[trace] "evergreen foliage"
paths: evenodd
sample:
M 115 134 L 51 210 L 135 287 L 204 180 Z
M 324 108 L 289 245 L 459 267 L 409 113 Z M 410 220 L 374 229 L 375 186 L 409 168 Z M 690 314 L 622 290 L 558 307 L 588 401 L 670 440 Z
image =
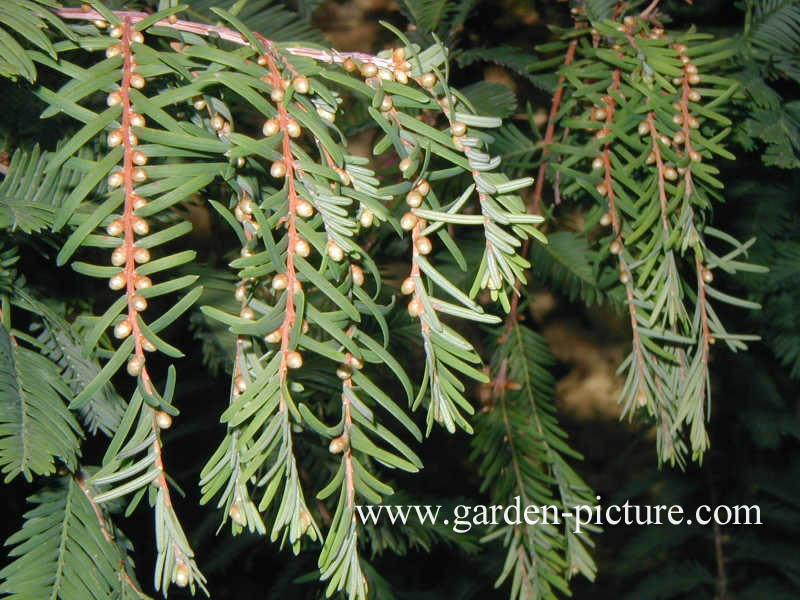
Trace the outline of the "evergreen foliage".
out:
M 0 74 L 42 112 L 31 131 L 0 131 L 9 154 L 0 189 L 0 464 L 7 484 L 19 476 L 36 485 L 0 576 L 0 592 L 13 599 L 145 598 L 178 588 L 211 596 L 217 584 L 204 566 L 202 530 L 215 528 L 228 558 L 266 540 L 296 557 L 268 594 L 282 598 L 300 583 L 314 581 L 314 594 L 358 600 L 396 597 L 379 558 L 445 544 L 466 554 L 492 553 L 480 570 L 513 600 L 568 597 L 575 575 L 593 581 L 603 565 L 596 526 L 574 532 L 574 516 L 556 526 L 498 525 L 464 537 L 441 525 L 410 524 L 404 530 L 359 522 L 357 504 L 419 503 L 413 487 L 432 437 L 469 435 L 475 488 L 493 504 L 554 505 L 565 511 L 597 502 L 555 407 L 556 363 L 547 341 L 525 317 L 532 294 L 542 284 L 577 305 L 611 305 L 630 325 L 631 351 L 619 366 L 622 415 L 655 432 L 657 465 L 717 464 L 712 354 L 732 351 L 742 368 L 757 370 L 763 357 L 741 352 L 761 334 L 787 374 L 754 382 L 752 398 L 769 389 L 769 407 L 737 415 L 755 450 L 768 456 L 800 433 L 778 391 L 800 375 L 800 309 L 796 300 L 800 243 L 788 186 L 763 187 L 777 202 L 757 204 L 757 215 L 729 223 L 714 212 L 752 191 L 732 170 L 735 152 L 763 151 L 759 168 L 800 169 L 800 108 L 781 96 L 800 80 L 800 7 L 787 0 L 745 1 L 744 29 L 725 38 L 671 24 L 657 2 L 573 1 L 570 27 L 552 26 L 553 39 L 537 48 L 475 47 L 463 33 L 479 1 L 403 0 L 401 12 L 411 26 L 381 22 L 393 46 L 375 54 L 334 50 L 311 21 L 320 0 L 284 4 L 269 0 L 154 0 L 138 6 L 99 0 L 65 7 L 49 0 L 7 0 L 0 8 Z M 650 572 L 625 598 L 672 597 L 735 585 L 751 598 L 764 588 L 789 598 L 800 577 L 787 560 L 763 559 L 778 575 L 726 576 L 719 557 L 716 572 L 697 561 Z M 191 510 L 173 476 L 170 452 L 181 452 L 185 389 L 192 389 L 213 427 L 207 431 L 198 483 L 206 524 L 196 530 L 180 517 Z M 797 530 L 796 502 L 788 494 L 794 470 L 753 464 L 754 497 L 769 499 L 786 529 Z M 117 525 L 135 513 L 148 515 L 154 535 L 153 585 L 141 586 L 134 572 L 133 547 Z M 619 581 L 641 572 L 649 552 L 675 552 L 700 534 L 693 529 L 678 539 L 644 535 L 624 548 Z M 466 72 L 482 63 L 502 66 L 517 79 L 523 94 L 497 81 L 464 80 Z M 762 541 L 757 532 L 730 543 L 731 560 L 750 566 Z M 208 379 L 178 378 L 190 346 L 189 331 Z M 524 91 L 553 96 L 542 135 Z M 227 381 L 224 398 L 204 397 L 218 379 Z M 197 243 L 198 212 L 213 242 Z M 352 142 L 365 131 L 371 135 L 367 156 Z M 54 283 L 60 276 L 77 282 L 67 290 Z M 462 583 L 463 598 L 478 592 Z

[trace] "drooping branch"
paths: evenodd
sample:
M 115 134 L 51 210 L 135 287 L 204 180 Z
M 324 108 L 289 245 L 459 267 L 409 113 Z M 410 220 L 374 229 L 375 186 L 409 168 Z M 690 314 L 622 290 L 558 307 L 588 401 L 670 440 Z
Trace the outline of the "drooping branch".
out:
M 288 47 L 283 50 L 290 54 L 305 57 L 331 64 L 342 64 L 349 59 L 364 63 L 369 62 L 384 68 L 391 68 L 393 60 L 381 58 L 364 52 L 341 52 L 334 49 L 319 49 L 299 47 Z M 199 23 L 193 21 L 178 19 L 162 19 L 152 25 L 169 28 L 206 37 L 214 35 L 226 41 L 241 45 L 250 45 L 249 41 L 237 31 L 221 26 Z M 104 21 L 104 16 L 96 10 L 85 10 L 81 8 L 59 8 L 52 11 L 61 18 L 72 20 L 97 21 Z M 122 21 L 128 20 L 134 24 L 150 17 L 149 13 L 138 11 L 112 11 Z

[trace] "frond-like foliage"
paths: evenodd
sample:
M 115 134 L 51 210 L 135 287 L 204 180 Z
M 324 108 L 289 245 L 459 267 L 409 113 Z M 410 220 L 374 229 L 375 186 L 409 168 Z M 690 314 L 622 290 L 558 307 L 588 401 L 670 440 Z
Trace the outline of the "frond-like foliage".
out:
M 587 232 L 598 224 L 610 230 L 602 236 L 592 272 L 599 273 L 607 294 L 624 299 L 632 329 L 632 351 L 618 369 L 626 378 L 620 399 L 625 416 L 641 411 L 658 423 L 658 455 L 660 460 L 682 465 L 687 449 L 699 460 L 710 443 L 705 428 L 710 408 L 709 357 L 711 344 L 722 340 L 732 351 L 741 350 L 752 336 L 727 332 L 711 302 L 720 302 L 744 308 L 759 308 L 759 304 L 723 293 L 711 285 L 717 268 L 728 273 L 764 271 L 741 260 L 754 240 L 743 244 L 705 223 L 705 215 L 722 196 L 718 169 L 708 162 L 716 157 L 734 158 L 720 143 L 730 132 L 732 121 L 718 110 L 737 90 L 737 82 L 711 73 L 708 69 L 734 55 L 735 49 L 727 40 L 711 41 L 708 36 L 692 32 L 673 35 L 639 17 L 630 16 L 623 22 L 593 20 L 588 36 L 572 36 L 561 44 L 568 58 L 561 70 L 566 92 L 554 122 L 562 138 L 545 149 L 558 155 L 547 163 L 554 173 L 558 198 L 590 198 L 594 204 L 584 223 Z M 605 277 L 603 263 L 610 259 L 617 263 L 617 285 Z M 688 428 L 688 446 L 680 433 Z
M 55 15 L 50 10 L 58 7 L 58 3 L 50 0 L 7 0 L 0 9 L 0 45 L 3 49 L 0 59 L 0 76 L 15 79 L 20 76 L 31 82 L 35 81 L 38 73 L 29 48 L 37 48 L 52 58 L 56 57 L 57 52 L 52 40 L 44 31 L 51 29 L 70 39 L 75 39 L 74 33 Z
M 26 513 L 24 526 L 6 541 L 6 546 L 13 546 L 9 553 L 13 561 L 0 571 L 0 593 L 11 600 L 21 600 L 25 598 L 49 598 L 55 600 L 70 600 L 80 598 L 88 600 L 147 600 L 135 579 L 132 560 L 129 555 L 133 548 L 121 531 L 115 527 L 104 512 L 93 503 L 90 488 L 77 476 L 65 476 L 57 480 L 55 484 L 31 496 L 28 501 L 36 506 Z
M 48 230 L 52 227 L 57 209 L 66 197 L 68 192 L 77 182 L 79 174 L 68 169 L 55 170 L 45 173 L 49 155 L 37 147 L 29 152 L 17 150 L 11 160 L 8 171 L 0 186 L 0 228 L 30 234 Z
M 56 460 L 60 460 L 70 469 L 76 469 L 79 450 L 79 439 L 82 435 L 79 425 L 63 401 L 70 398 L 69 390 L 61 379 L 60 369 L 51 361 L 37 352 L 21 345 L 14 335 L 0 324 L 0 466 L 7 482 L 21 473 L 29 482 L 36 475 L 48 475 L 54 473 L 58 467 Z
M 574 517 L 561 519 L 563 512 L 574 515 L 579 505 L 585 510 L 594 504 L 594 496 L 591 490 L 565 461 L 582 457 L 567 446 L 564 432 L 557 424 L 553 399 L 553 378 L 550 371 L 554 361 L 546 341 L 527 327 L 511 321 L 496 342 L 492 358 L 493 386 L 488 392 L 487 404 L 476 424 L 476 433 L 473 443 L 473 459 L 478 461 L 483 478 L 483 488 L 489 491 L 493 503 L 512 507 L 517 502 L 523 510 L 530 506 L 556 508 L 549 514 L 537 514 L 535 519 L 520 515 L 519 522 L 499 525 L 484 540 L 501 540 L 506 549 L 506 559 L 497 586 L 510 577 L 512 600 L 553 599 L 568 589 L 567 580 L 578 572 L 594 580 L 596 566 L 588 551 L 593 544 L 588 534 L 596 530 L 596 526 L 576 532 Z

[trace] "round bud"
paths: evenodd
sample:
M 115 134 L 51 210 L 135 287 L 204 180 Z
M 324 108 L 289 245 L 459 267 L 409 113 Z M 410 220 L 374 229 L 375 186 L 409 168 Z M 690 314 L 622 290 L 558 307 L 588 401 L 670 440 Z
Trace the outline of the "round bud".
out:
M 273 278 L 271 284 L 272 289 L 280 291 L 286 289 L 288 286 L 288 276 L 283 273 L 277 273 Z
M 138 141 L 139 141 L 137 136 L 131 132 L 129 132 L 128 139 L 129 145 L 134 146 L 138 145 Z
M 99 19 L 93 21 L 94 26 L 100 29 L 103 29 L 107 27 L 107 22 L 101 19 Z
M 410 212 L 406 212 L 401 218 L 400 223 L 402 229 L 406 231 L 410 231 L 417 225 L 418 219 L 414 214 Z
M 346 185 L 350 185 L 352 181 L 350 174 L 346 170 L 342 169 L 336 169 L 340 180 L 341 184 Z
M 148 303 L 145 297 L 139 294 L 135 294 L 132 299 L 132 303 L 134 308 L 137 312 L 141 312 L 147 309 Z
M 348 354 L 346 360 L 347 365 L 351 367 L 352 369 L 359 370 L 363 369 L 364 365 L 363 360 L 351 354 Z
M 450 134 L 460 137 L 467 134 L 467 126 L 460 121 L 453 121 L 450 125 Z
M 243 222 L 247 220 L 247 216 L 238 204 L 234 207 L 234 215 L 236 219 L 240 222 Z
M 282 336 L 280 330 L 275 330 L 265 336 L 265 342 L 270 343 L 277 343 L 281 341 Z
M 647 395 L 645 391 L 644 390 L 640 390 L 637 396 L 637 402 L 639 406 L 643 407 L 647 405 Z
M 110 106 L 115 106 L 121 102 L 122 102 L 122 95 L 119 90 L 110 93 L 106 98 L 106 103 Z
M 141 371 L 144 366 L 144 359 L 139 356 L 134 356 L 128 361 L 126 369 L 128 374 L 134 377 L 140 375 Z
M 425 255 L 429 254 L 432 250 L 432 243 L 430 238 L 424 236 L 417 239 L 415 243 L 415 247 L 417 251 L 421 254 Z
M 309 332 L 310 328 L 309 323 L 305 320 L 302 321 L 301 327 L 302 333 L 306 334 Z
M 231 519 L 238 525 L 242 527 L 246 525 L 246 519 L 240 507 L 238 502 L 234 502 L 231 506 L 228 513 Z
M 705 283 L 708 284 L 712 283 L 714 278 L 713 273 L 711 270 L 706 268 L 702 270 L 702 278 Z
M 354 285 L 361 286 L 363 285 L 365 279 L 363 270 L 360 266 L 356 265 L 351 265 L 350 269 L 353 282 Z
M 143 338 L 141 344 L 142 342 L 142 347 L 145 351 L 149 352 L 153 352 L 157 349 L 155 345 L 149 340 L 145 338 Z
M 601 216 L 600 221 L 599 221 L 601 225 L 606 227 L 612 224 L 612 217 L 610 213 L 605 213 Z
M 157 426 L 161 429 L 169 429 L 172 424 L 172 417 L 170 414 L 163 411 L 157 411 L 155 417 Z
M 346 380 L 351 378 L 352 372 L 351 368 L 347 365 L 341 365 L 337 368 L 336 373 L 337 377 L 341 380 Z
M 147 181 L 147 175 L 145 170 L 141 168 L 135 168 L 132 172 L 132 177 L 135 182 L 140 183 Z
M 393 72 L 394 78 L 397 82 L 404 85 L 408 83 L 408 75 L 403 71 L 399 69 L 395 69 Z
M 313 207 L 309 202 L 305 200 L 300 200 L 296 207 L 296 214 L 304 218 L 308 218 L 314 215 L 314 211 Z
M 622 247 L 621 243 L 617 240 L 613 240 L 615 241 L 612 241 L 609 247 L 609 251 L 611 254 L 618 255 L 622 251 Z
M 653 164 L 656 162 L 656 158 L 655 153 L 651 152 L 646 159 L 646 164 L 651 165 L 649 164 Z
M 628 26 L 633 26 L 636 22 L 636 18 L 633 16 L 629 15 L 624 17 L 623 22 L 624 24 Z
M 146 165 L 148 161 L 148 157 L 142 152 L 137 150 L 133 152 L 132 157 L 132 162 L 138 166 L 142 166 Z
M 140 217 L 135 217 L 133 220 L 132 228 L 134 232 L 138 235 L 146 235 L 150 231 L 148 222 L 144 219 Z
M 282 102 L 284 97 L 284 93 L 282 89 L 276 87 L 271 90 L 270 97 L 273 102 L 278 103 Z
M 387 94 L 383 98 L 380 105 L 380 109 L 382 112 L 386 112 L 390 111 L 393 107 L 393 102 L 391 96 Z
M 175 24 L 178 20 L 177 14 L 173 13 L 172 15 L 171 13 L 167 19 L 170 24 Z
M 236 390 L 240 393 L 244 393 L 247 389 L 247 383 L 244 377 L 239 375 L 234 378 L 234 386 Z
M 121 54 L 122 50 L 120 44 L 115 44 L 106 48 L 105 54 L 107 58 L 112 58 Z
M 253 210 L 252 205 L 252 200 L 248 197 L 244 197 L 239 201 L 238 205 L 244 213 L 248 215 L 252 214 Z
M 259 55 L 256 61 L 259 66 L 265 66 L 267 65 L 269 61 L 267 56 L 265 55 Z
M 594 119 L 598 121 L 602 121 L 606 119 L 607 115 L 607 111 L 605 109 L 601 108 L 595 108 L 597 109 L 593 110 L 593 115 Z
M 673 116 L 672 121 L 677 125 L 681 125 L 683 122 L 683 117 L 681 114 L 677 114 Z
M 371 210 L 367 209 L 363 209 L 360 215 L 359 220 L 362 227 L 367 228 L 372 226 L 374 222 L 374 214 Z
M 623 271 L 620 275 L 619 279 L 622 284 L 626 284 L 630 281 L 630 277 L 628 273 Z
M 247 295 L 247 289 L 245 284 L 239 284 L 235 290 L 234 296 L 237 301 L 242 302 L 246 299 Z
M 179 562 L 177 566 L 173 575 L 173 581 L 177 586 L 182 588 L 187 586 L 189 581 L 189 569 L 183 562 Z
M 149 250 L 146 248 L 135 248 L 133 252 L 133 257 L 135 262 L 141 264 L 149 262 L 151 257 Z
M 145 276 L 138 276 L 135 280 L 134 286 L 136 290 L 146 289 L 152 287 L 152 281 L 149 277 Z
M 413 293 L 415 289 L 415 285 L 414 281 L 412 277 L 406 277 L 401 284 L 401 292 L 405 295 L 409 295 Z
M 699 162 L 703 159 L 700 153 L 692 149 L 689 153 L 690 160 L 694 162 Z
M 406 157 L 400 161 L 399 166 L 400 171 L 405 174 L 406 172 L 410 170 L 412 166 L 412 162 L 410 158 Z
M 286 166 L 283 160 L 278 160 L 273 162 L 270 169 L 270 174 L 275 178 L 281 178 L 285 176 L 287 171 Z
M 670 145 L 672 141 L 669 137 L 665 135 L 661 135 L 660 137 L 659 135 L 659 139 L 663 145 L 667 146 L 671 146 Z
M 137 73 L 133 73 L 130 77 L 130 86 L 136 89 L 141 89 L 145 87 L 146 80 L 143 76 Z
M 664 173 L 663 173 L 665 178 L 670 181 L 675 181 L 678 177 L 678 173 L 675 168 L 671 167 L 668 167 L 664 169 Z
M 412 208 L 418 208 L 422 204 L 423 200 L 423 196 L 417 190 L 413 190 L 407 193 L 405 200 L 408 206 Z
M 415 297 L 409 303 L 407 308 L 409 315 L 415 318 L 420 316 L 424 310 L 422 303 L 419 299 Z
M 293 350 L 286 353 L 286 365 L 291 369 L 299 369 L 303 364 L 303 360 L 302 355 L 298 352 Z
M 608 188 L 606 184 L 607 183 L 601 183 L 596 186 L 596 190 L 600 196 L 606 196 L 608 192 Z
M 592 162 L 592 169 L 595 170 L 601 169 L 604 165 L 604 161 L 602 157 L 596 157 Z
M 112 265 L 117 266 L 121 266 L 125 264 L 127 260 L 127 255 L 126 250 L 123 246 L 119 246 L 112 251 L 111 257 L 111 261 Z
M 699 127 L 699 123 L 697 119 L 693 117 L 689 117 L 688 122 L 689 127 L 693 129 L 697 129 Z
M 429 71 L 421 76 L 420 81 L 421 85 L 426 88 L 433 88 L 437 81 L 437 76 Z
M 123 223 L 121 219 L 116 219 L 110 223 L 106 228 L 107 234 L 111 236 L 117 236 L 123 233 L 124 229 Z
M 357 65 L 356 64 L 351 58 L 347 58 L 343 63 L 343 67 L 346 71 L 351 72 L 355 71 L 357 69 Z
M 132 331 L 132 326 L 129 320 L 125 319 L 116 324 L 114 328 L 114 337 L 118 339 L 123 339 L 129 336 Z
M 333 454 L 337 454 L 342 452 L 346 448 L 347 444 L 347 437 L 343 435 L 332 439 L 329 445 L 329 452 Z
M 147 204 L 147 201 L 143 198 L 137 195 L 132 195 L 131 198 L 132 198 L 131 203 L 134 210 L 141 208 Z
M 210 124 L 212 128 L 216 131 L 218 131 L 222 129 L 225 123 L 225 119 L 220 115 L 216 114 L 210 120 Z
M 262 129 L 264 136 L 270 137 L 278 133 L 280 129 L 278 120 L 274 118 L 269 118 L 264 124 Z
M 424 197 L 430 192 L 430 186 L 429 182 L 425 179 L 420 179 L 415 188 L 416 191 Z
M 111 187 L 118 187 L 122 185 L 124 181 L 123 175 L 121 171 L 114 171 L 108 178 L 108 185 Z
M 246 247 L 244 247 L 240 250 L 240 254 L 243 258 L 247 258 L 250 257 L 254 255 L 253 251 Z
M 464 151 L 466 149 L 465 148 L 461 142 L 462 142 L 463 138 L 462 136 L 452 136 L 452 141 L 455 148 L 460 151 Z
M 200 111 L 205 109 L 207 107 L 207 103 L 206 102 L 202 96 L 197 96 L 193 101 L 193 106 L 196 110 Z
M 117 291 L 123 289 L 126 285 L 126 278 L 122 273 L 118 273 L 113 276 L 109 279 L 109 285 L 110 289 Z
M 638 127 L 638 131 L 639 135 L 644 135 L 650 132 L 650 126 L 647 121 L 643 121 L 639 123 Z
M 288 121 L 286 126 L 286 130 L 290 137 L 295 138 L 299 137 L 302 133 L 302 129 L 296 120 L 292 119 Z
M 677 131 L 674 135 L 672 139 L 672 142 L 677 145 L 682 144 L 685 142 L 685 137 L 682 131 Z
M 696 85 L 700 83 L 701 82 L 701 78 L 698 74 L 694 73 L 694 74 L 689 75 L 688 80 L 691 85 Z
M 331 123 L 335 123 L 335 114 L 321 107 L 316 107 L 316 111 L 319 116 L 325 120 Z
M 344 252 L 342 248 L 332 240 L 329 240 L 327 247 L 327 253 L 330 258 L 336 262 L 343 260 L 344 256 Z
M 108 134 L 107 139 L 107 143 L 109 147 L 117 147 L 123 142 L 123 138 L 122 133 L 120 129 L 115 129 Z
M 144 38 L 143 34 L 139 31 L 137 30 L 133 30 L 130 37 L 131 41 L 137 43 L 144 43 Z
M 686 64 L 685 69 L 686 73 L 694 74 L 698 73 L 698 69 L 696 65 L 690 64 Z
M 252 308 L 245 306 L 240 311 L 240 317 L 247 320 L 252 320 L 255 318 L 255 314 Z
M 308 93 L 310 88 L 310 84 L 308 78 L 302 75 L 293 78 L 292 85 L 294 89 L 297 93 L 304 94 Z
M 691 90 L 688 95 L 688 99 L 693 102 L 699 102 L 701 99 L 701 95 L 698 91 L 694 90 Z
M 122 27 L 118 26 L 114 26 L 109 32 L 110 37 L 118 39 L 122 37 L 123 30 Z
M 673 77 L 672 82 L 673 84 L 677 86 L 682 84 L 683 80 L 681 77 Z
M 378 70 L 377 66 L 372 63 L 368 62 L 362 64 L 360 70 L 361 74 L 364 78 L 368 78 L 376 76 L 378 74 Z
M 299 237 L 295 242 L 294 247 L 294 252 L 298 255 L 304 258 L 308 257 L 311 252 L 311 248 L 307 241 Z

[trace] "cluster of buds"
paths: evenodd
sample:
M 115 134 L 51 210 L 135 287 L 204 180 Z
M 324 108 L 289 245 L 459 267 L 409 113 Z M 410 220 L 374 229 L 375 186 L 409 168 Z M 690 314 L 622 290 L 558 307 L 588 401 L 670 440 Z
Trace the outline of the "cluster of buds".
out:
M 109 132 L 106 142 L 110 148 L 125 144 L 126 160 L 130 161 L 132 168 L 115 170 L 108 176 L 107 183 L 111 189 L 125 186 L 126 197 L 124 215 L 114 219 L 106 226 L 107 235 L 116 238 L 122 236 L 120 243 L 111 253 L 110 262 L 121 270 L 109 279 L 109 287 L 114 291 L 128 290 L 129 299 L 127 316 L 115 324 L 113 334 L 118 339 L 125 339 L 136 330 L 137 314 L 147 309 L 148 303 L 145 297 L 139 292 L 152 286 L 150 277 L 138 274 L 135 267 L 151 261 L 150 251 L 144 247 L 136 246 L 134 242 L 135 236 L 147 235 L 151 229 L 145 219 L 136 215 L 135 211 L 146 205 L 146 200 L 133 191 L 132 185 L 147 182 L 148 176 L 144 168 L 149 158 L 138 148 L 139 140 L 130 127 L 145 127 L 146 121 L 142 115 L 129 110 L 127 117 L 127 141 L 122 127 Z M 131 71 L 127 78 L 131 87 L 141 89 L 145 84 L 144 78 L 134 70 L 137 66 L 135 60 L 130 59 L 127 66 Z M 144 365 L 144 357 L 138 353 L 128 360 L 127 371 L 131 376 L 138 376 Z M 124 99 L 122 90 L 114 90 L 107 95 L 107 105 L 112 106 L 122 104 Z M 139 335 L 137 341 L 145 351 L 153 351 L 157 348 L 151 341 Z M 113 57 L 122 53 L 122 45 L 116 44 L 107 49 L 106 56 Z M 144 43 L 144 35 L 134 30 L 130 35 L 130 40 L 137 43 Z M 113 38 L 120 38 L 123 34 L 122 27 L 114 26 L 109 33 Z M 126 175 L 131 180 L 126 182 Z

